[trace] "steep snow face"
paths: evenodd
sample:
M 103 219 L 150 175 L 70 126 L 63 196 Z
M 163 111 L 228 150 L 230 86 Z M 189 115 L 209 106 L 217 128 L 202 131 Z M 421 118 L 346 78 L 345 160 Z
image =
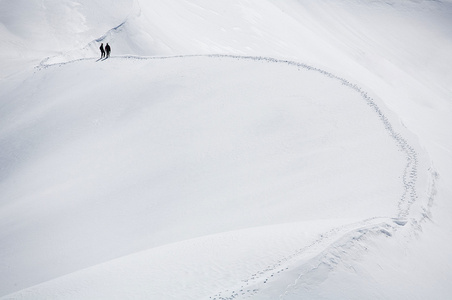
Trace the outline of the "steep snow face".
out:
M 0 11 L 0 255 L 0 295 L 20 291 L 5 298 L 124 298 L 132 296 L 160 299 L 228 299 L 240 297 L 260 299 L 450 298 L 451 250 L 452 118 L 452 73 L 451 1 L 269 0 L 210 1 L 206 0 L 94 1 L 21 1 L 1 0 Z M 112 44 L 113 59 L 95 62 L 100 42 Z M 214 53 L 248 56 L 187 56 Z M 18 291 L 53 278 L 46 284 Z
M 410 75 L 423 82 L 439 71 L 449 83 L 452 79 L 444 61 L 450 62 L 451 13 L 452 9 L 450 2 L 428 1 L 415 2 L 411 1 L 374 2 L 349 0 L 331 1 L 250 1 L 236 0 L 215 2 L 203 0 L 194 0 L 170 1 L 155 0 L 151 1 L 136 1 L 126 9 L 128 15 L 107 29 L 113 29 L 104 36 L 105 40 L 114 43 L 115 54 L 152 55 L 215 53 L 257 54 L 269 56 L 301 58 L 305 61 L 329 68 L 340 69 L 351 74 L 361 71 L 358 67 L 370 69 L 371 73 L 390 82 Z M 97 52 L 97 47 L 93 47 L 93 52 L 82 55 L 91 55 Z M 390 79 L 386 77 L 396 72 Z M 105 21 L 100 24 L 113 24 Z M 412 74 L 414 70 L 421 74 Z

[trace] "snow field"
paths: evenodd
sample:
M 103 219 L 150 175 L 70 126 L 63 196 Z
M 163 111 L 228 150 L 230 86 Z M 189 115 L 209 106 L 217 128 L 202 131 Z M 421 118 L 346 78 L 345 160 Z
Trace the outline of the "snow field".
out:
M 103 0 L 26 1 L 0 1 L 0 245 L 0 295 L 7 299 L 151 298 L 160 299 L 339 299 L 449 299 L 452 273 L 450 235 L 452 148 L 450 113 L 452 41 L 451 1 L 361 1 L 357 0 L 281 1 L 232 0 L 228 1 L 116 1 L 108 6 Z M 100 41 L 113 45 L 113 59 L 95 62 Z
M 207 57 L 180 57 L 156 59 L 114 58 L 108 61 L 81 60 L 73 63 L 53 65 L 36 70 L 27 84 L 31 87 L 16 91 L 18 101 L 10 102 L 7 111 L 19 112 L 4 119 L 5 153 L 26 159 L 28 167 L 25 173 L 10 159 L 8 179 L 20 183 L 21 189 L 2 189 L 12 204 L 3 209 L 2 222 L 18 222 L 26 209 L 35 203 L 32 214 L 25 217 L 37 224 L 32 235 L 39 238 L 42 249 L 36 247 L 37 239 L 8 239 L 15 254 L 8 257 L 8 263 L 20 265 L 30 248 L 40 265 L 44 262 L 50 266 L 43 270 L 27 261 L 31 280 L 46 280 L 138 251 L 184 240 L 234 230 L 310 220 L 347 218 L 356 220 L 379 217 L 399 217 L 397 204 L 405 196 L 402 178 L 406 168 L 405 156 L 385 129 L 385 125 L 355 86 L 346 84 L 331 74 L 299 64 L 262 58 L 213 56 Z M 143 297 L 150 292 L 169 297 L 168 290 L 153 286 L 143 290 Z M 196 269 L 192 275 L 186 268 L 193 286 L 200 279 Z M 42 297 L 72 297 L 64 291 L 57 295 L 44 293 Z M 212 281 L 195 293 L 207 293 L 215 277 L 211 275 Z M 19 99 L 27 99 L 26 115 Z M 82 255 L 72 256 L 74 249 L 83 249 Z M 26 237 L 19 229 L 12 237 Z M 185 296 L 197 298 L 185 288 Z M 107 290 L 91 291 L 107 295 Z M 14 280 L 14 273 L 5 276 Z M 250 261 L 250 268 L 258 268 Z M 327 181 L 328 190 L 322 189 Z

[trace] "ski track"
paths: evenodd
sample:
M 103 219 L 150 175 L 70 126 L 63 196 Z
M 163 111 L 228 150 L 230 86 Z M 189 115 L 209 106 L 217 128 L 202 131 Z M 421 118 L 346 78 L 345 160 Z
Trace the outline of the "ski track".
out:
M 157 56 L 137 56 L 129 55 L 109 57 L 113 59 L 150 60 L 198 57 L 224 59 L 249 60 L 269 63 L 284 64 L 305 70 L 319 73 L 334 80 L 358 93 L 383 124 L 385 130 L 405 157 L 406 163 L 402 176 L 403 193 L 398 201 L 396 214 L 391 217 L 373 217 L 356 223 L 339 226 L 319 235 L 315 241 L 270 265 L 244 279 L 234 287 L 219 292 L 208 298 L 214 300 L 225 300 L 250 298 L 258 294 L 261 288 L 270 280 L 275 280 L 280 273 L 287 271 L 300 260 L 300 256 L 310 250 L 316 254 L 297 267 L 298 277 L 280 294 L 279 299 L 284 299 L 285 295 L 298 286 L 302 284 L 304 279 L 321 267 L 326 267 L 328 271 L 333 271 L 340 263 L 345 264 L 342 259 L 343 253 L 359 255 L 366 251 L 365 241 L 382 235 L 388 238 L 392 237 L 399 228 L 403 227 L 408 228 L 411 235 L 416 235 L 422 230 L 422 223 L 431 218 L 431 211 L 436 195 L 436 182 L 439 174 L 430 165 L 428 176 L 428 189 L 426 198 L 420 209 L 420 214 L 416 215 L 411 212 L 411 207 L 419 198 L 416 191 L 416 186 L 418 175 L 419 157 L 415 150 L 401 134 L 396 131 L 382 110 L 368 93 L 356 84 L 327 71 L 303 63 L 269 57 L 220 54 L 194 54 L 192 55 Z M 78 62 L 95 60 L 97 58 L 83 58 L 60 63 L 50 64 L 46 63 L 53 57 L 47 57 L 35 68 L 39 70 L 51 67 L 57 67 Z M 347 268 L 354 269 L 348 263 Z

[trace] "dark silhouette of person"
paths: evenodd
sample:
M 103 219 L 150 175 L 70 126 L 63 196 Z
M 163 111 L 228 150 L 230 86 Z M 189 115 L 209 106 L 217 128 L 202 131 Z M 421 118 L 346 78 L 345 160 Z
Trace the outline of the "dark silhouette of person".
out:
M 104 58 L 105 56 L 105 51 L 103 45 L 103 43 L 101 43 L 101 45 L 99 49 L 100 49 L 101 53 L 101 58 Z
M 106 58 L 109 58 L 110 56 L 111 49 L 108 43 L 107 43 L 105 47 L 106 54 Z

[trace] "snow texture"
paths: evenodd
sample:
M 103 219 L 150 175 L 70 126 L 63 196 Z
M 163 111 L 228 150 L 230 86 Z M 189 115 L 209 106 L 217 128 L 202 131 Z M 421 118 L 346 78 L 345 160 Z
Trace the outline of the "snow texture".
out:
M 451 242 L 452 114 L 452 1 L 270 0 L 241 0 L 219 1 L 195 0 L 167 1 L 43 0 L 4 0 L 0 2 L 0 268 L 0 299 L 419 299 L 450 299 L 452 273 Z M 100 60 L 99 43 L 112 45 L 112 58 Z

